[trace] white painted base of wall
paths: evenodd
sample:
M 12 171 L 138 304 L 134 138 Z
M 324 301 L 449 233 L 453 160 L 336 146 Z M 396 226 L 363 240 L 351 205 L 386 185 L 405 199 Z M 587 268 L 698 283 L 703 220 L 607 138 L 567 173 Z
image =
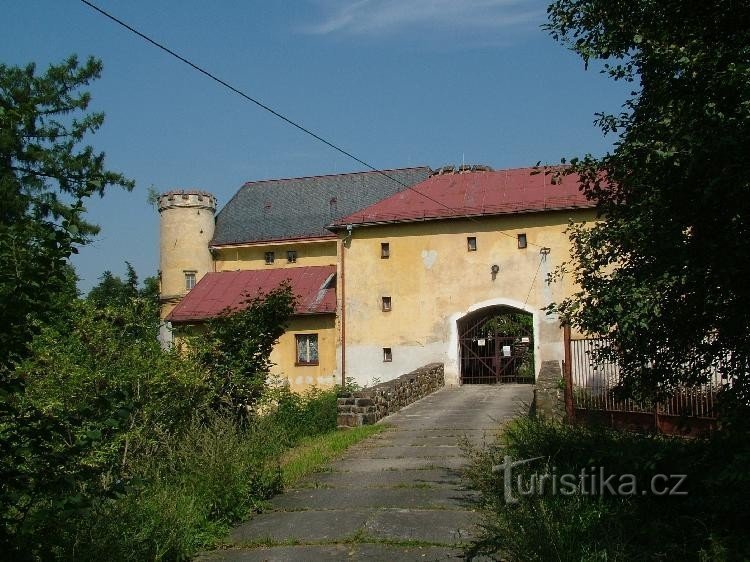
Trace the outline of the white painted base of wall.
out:
M 550 316 L 519 301 L 505 298 L 497 298 L 476 303 L 466 310 L 455 312 L 447 317 L 444 331 L 448 336 L 447 340 L 423 345 L 415 344 L 392 346 L 392 362 L 383 362 L 383 351 L 381 347 L 365 345 L 348 345 L 346 351 L 347 370 L 346 377 L 351 378 L 359 385 L 372 385 L 375 381 L 384 382 L 395 378 L 432 362 L 440 362 L 445 364 L 445 381 L 447 386 L 460 386 L 458 327 L 458 321 L 468 314 L 490 306 L 507 306 L 530 313 L 533 318 L 533 329 L 535 368 L 535 377 L 539 372 L 543 361 L 554 360 L 561 361 L 564 355 L 563 334 L 557 317 Z

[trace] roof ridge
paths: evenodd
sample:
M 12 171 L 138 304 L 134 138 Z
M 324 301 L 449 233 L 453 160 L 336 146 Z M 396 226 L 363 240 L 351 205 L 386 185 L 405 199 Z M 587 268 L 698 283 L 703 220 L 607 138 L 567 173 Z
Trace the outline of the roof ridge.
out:
M 283 182 L 295 180 L 301 180 L 318 179 L 335 177 L 370 174 L 380 174 L 388 172 L 397 172 L 426 169 L 431 171 L 430 166 L 411 166 L 413 167 L 399 168 L 393 168 L 373 170 L 367 170 L 355 172 L 349 172 L 334 174 L 325 174 L 305 176 L 281 178 L 273 178 L 258 180 L 254 180 L 248 181 L 242 184 L 243 188 L 247 186 L 275 182 Z

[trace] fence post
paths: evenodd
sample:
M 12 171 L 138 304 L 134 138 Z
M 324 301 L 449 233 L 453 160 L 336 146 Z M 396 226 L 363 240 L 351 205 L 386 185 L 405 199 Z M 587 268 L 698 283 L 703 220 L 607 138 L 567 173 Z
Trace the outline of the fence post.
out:
M 563 376 L 565 385 L 564 390 L 564 394 L 566 414 L 569 422 L 573 422 L 575 418 L 573 399 L 572 366 L 571 337 L 571 331 L 569 323 L 563 324 L 564 348 Z

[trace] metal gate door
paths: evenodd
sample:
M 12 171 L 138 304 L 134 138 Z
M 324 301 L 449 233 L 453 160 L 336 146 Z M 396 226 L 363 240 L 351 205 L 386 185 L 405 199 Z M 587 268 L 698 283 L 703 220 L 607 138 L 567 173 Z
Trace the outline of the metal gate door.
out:
M 530 383 L 534 383 L 533 330 L 532 318 L 530 314 L 506 307 L 490 307 L 469 315 L 460 320 L 458 324 L 460 355 L 461 384 Z

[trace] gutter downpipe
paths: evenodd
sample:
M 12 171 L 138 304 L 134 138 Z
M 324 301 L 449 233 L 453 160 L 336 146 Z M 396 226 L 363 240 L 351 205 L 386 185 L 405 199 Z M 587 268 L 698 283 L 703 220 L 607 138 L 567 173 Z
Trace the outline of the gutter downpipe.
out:
M 345 236 L 341 244 L 341 329 L 341 384 L 343 388 L 346 383 L 346 309 L 345 274 L 345 260 L 346 238 Z

